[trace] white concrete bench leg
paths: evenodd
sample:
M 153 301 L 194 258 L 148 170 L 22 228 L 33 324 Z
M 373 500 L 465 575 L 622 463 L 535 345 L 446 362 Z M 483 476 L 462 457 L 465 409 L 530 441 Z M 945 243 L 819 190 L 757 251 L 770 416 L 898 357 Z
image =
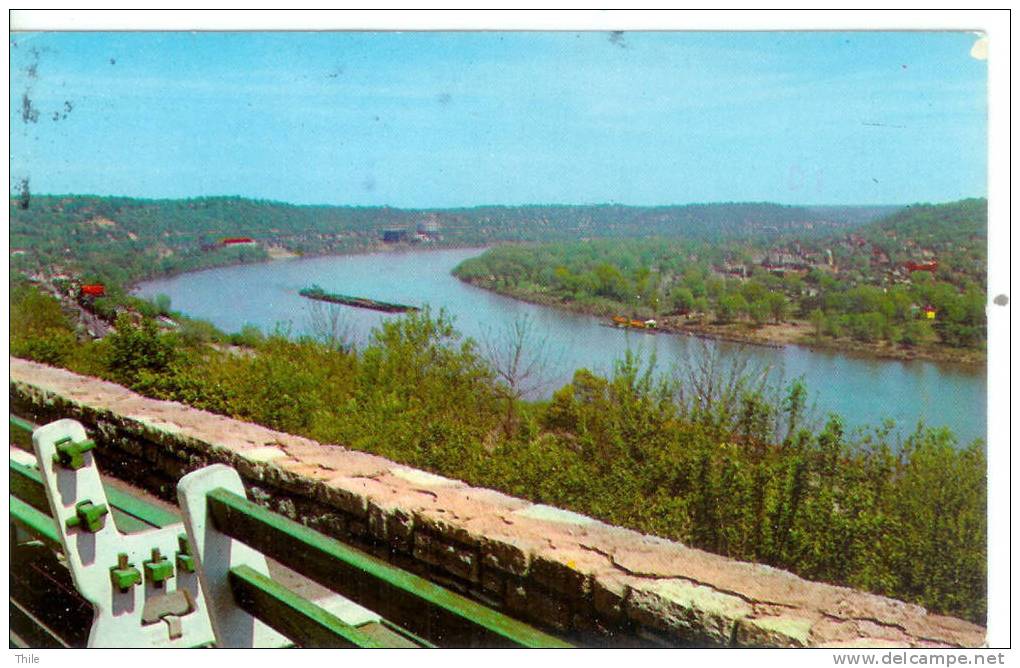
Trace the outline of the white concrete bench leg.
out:
M 229 572 L 232 567 L 247 566 L 268 577 L 269 573 L 265 557 L 259 552 L 217 530 L 208 513 L 207 494 L 219 487 L 244 497 L 246 493 L 239 475 L 234 469 L 224 465 L 212 465 L 188 474 L 181 479 L 178 485 L 178 497 L 196 564 L 201 587 L 209 607 L 209 613 L 218 646 L 228 648 L 255 647 L 259 648 L 288 646 L 292 642 L 236 605 L 229 581 Z
M 63 419 L 38 428 L 33 434 L 33 445 L 50 506 L 74 583 L 82 596 L 93 604 L 95 613 L 88 641 L 88 647 L 192 647 L 212 643 L 214 636 L 197 575 L 180 566 L 177 555 L 184 552 L 178 538 L 185 530 L 181 524 L 130 534 L 122 534 L 116 527 L 91 449 L 83 450 L 77 446 L 87 442 L 87 434 L 81 424 L 73 420 Z

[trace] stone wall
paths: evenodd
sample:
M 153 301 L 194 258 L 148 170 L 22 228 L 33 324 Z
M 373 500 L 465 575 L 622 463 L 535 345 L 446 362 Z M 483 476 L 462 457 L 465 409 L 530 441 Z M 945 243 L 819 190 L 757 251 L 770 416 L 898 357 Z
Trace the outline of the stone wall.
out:
M 918 606 L 845 588 L 813 582 L 767 566 L 736 561 L 578 515 L 403 466 L 383 458 L 305 439 L 169 402 L 148 399 L 116 385 L 12 357 L 10 383 L 12 412 L 39 423 L 65 417 L 80 420 L 97 440 L 99 466 L 105 471 L 175 502 L 176 481 L 187 472 L 212 463 L 226 463 L 239 469 L 252 499 L 276 511 L 516 617 L 585 645 L 911 647 L 974 647 L 984 644 L 985 629 L 955 618 L 933 615 Z

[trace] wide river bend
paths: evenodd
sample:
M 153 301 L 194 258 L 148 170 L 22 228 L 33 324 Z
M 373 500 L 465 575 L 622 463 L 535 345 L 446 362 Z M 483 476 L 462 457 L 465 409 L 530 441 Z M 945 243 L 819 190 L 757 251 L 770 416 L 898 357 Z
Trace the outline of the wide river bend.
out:
M 686 336 L 629 333 L 605 327 L 603 319 L 517 301 L 462 283 L 449 273 L 460 261 L 479 254 L 482 249 L 446 250 L 378 253 L 287 260 L 206 270 L 141 284 L 135 292 L 140 296 L 169 295 L 174 310 L 208 320 L 227 332 L 236 332 L 249 322 L 268 332 L 281 324 L 295 334 L 309 332 L 311 302 L 297 294 L 300 289 L 316 283 L 328 291 L 394 302 L 445 308 L 454 318 L 459 332 L 476 339 L 493 338 L 521 315 L 530 315 L 545 343 L 550 366 L 545 396 L 569 381 L 575 369 L 583 367 L 607 373 L 629 348 L 646 356 L 654 352 L 659 368 L 668 369 L 700 341 Z M 752 363 L 769 364 L 789 379 L 803 376 L 820 416 L 833 411 L 843 416 L 849 426 L 877 425 L 886 417 L 894 420 L 900 433 L 911 430 L 920 419 L 929 425 L 950 427 L 963 444 L 986 435 L 986 381 L 984 368 L 923 361 L 882 360 L 790 346 L 776 349 L 746 345 L 743 353 L 752 355 Z M 393 315 L 340 306 L 356 338 L 364 342 L 372 328 Z M 708 343 L 725 354 L 738 354 L 738 346 L 721 342 Z

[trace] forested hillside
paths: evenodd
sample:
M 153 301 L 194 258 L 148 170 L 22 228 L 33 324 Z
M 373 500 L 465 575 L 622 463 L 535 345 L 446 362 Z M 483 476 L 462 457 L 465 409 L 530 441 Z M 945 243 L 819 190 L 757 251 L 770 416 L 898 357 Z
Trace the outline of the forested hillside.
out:
M 656 320 L 661 327 L 740 338 L 757 337 L 783 342 L 855 342 L 887 354 L 924 352 L 957 358 L 961 355 L 944 349 L 981 350 L 985 341 L 986 201 L 973 199 L 942 205 L 916 205 L 853 231 L 811 235 L 788 233 L 771 238 L 724 239 L 714 243 L 692 238 L 576 242 L 526 246 L 500 246 L 461 264 L 454 272 L 461 279 L 508 295 L 597 314 Z
M 811 236 L 822 231 L 856 226 L 888 208 L 833 207 L 814 209 L 761 203 L 709 204 L 661 207 L 628 207 L 611 205 L 490 207 L 438 210 L 407 210 L 379 207 L 301 206 L 231 197 L 178 200 L 144 200 L 115 197 L 75 196 L 34 196 L 27 200 L 13 199 L 10 204 L 12 268 L 27 273 L 91 275 L 113 283 L 125 283 L 144 278 L 236 262 L 266 260 L 271 253 L 318 254 L 345 253 L 380 248 L 384 229 L 405 232 L 401 242 L 415 242 L 419 224 L 430 230 L 424 243 L 449 246 L 482 245 L 502 241 L 554 241 L 593 237 L 685 236 L 709 240 L 753 236 L 772 236 L 794 230 Z M 218 245 L 224 237 L 253 237 L 255 247 L 225 249 Z

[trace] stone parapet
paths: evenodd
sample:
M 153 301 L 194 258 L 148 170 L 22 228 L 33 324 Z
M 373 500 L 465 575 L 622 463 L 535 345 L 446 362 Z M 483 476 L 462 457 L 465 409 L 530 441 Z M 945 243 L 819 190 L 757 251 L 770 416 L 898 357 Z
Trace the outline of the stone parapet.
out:
M 480 488 L 335 445 L 327 445 L 174 403 L 149 399 L 115 384 L 11 357 L 11 408 L 14 413 L 40 423 L 64 417 L 80 420 L 96 440 L 102 469 L 175 502 L 176 481 L 185 473 L 215 462 L 237 467 L 253 501 L 500 610 L 584 644 L 600 646 L 977 647 L 985 643 L 985 629 L 963 620 L 930 614 L 919 606 L 847 588 L 809 581 L 776 568 L 733 560 L 569 512 Z

